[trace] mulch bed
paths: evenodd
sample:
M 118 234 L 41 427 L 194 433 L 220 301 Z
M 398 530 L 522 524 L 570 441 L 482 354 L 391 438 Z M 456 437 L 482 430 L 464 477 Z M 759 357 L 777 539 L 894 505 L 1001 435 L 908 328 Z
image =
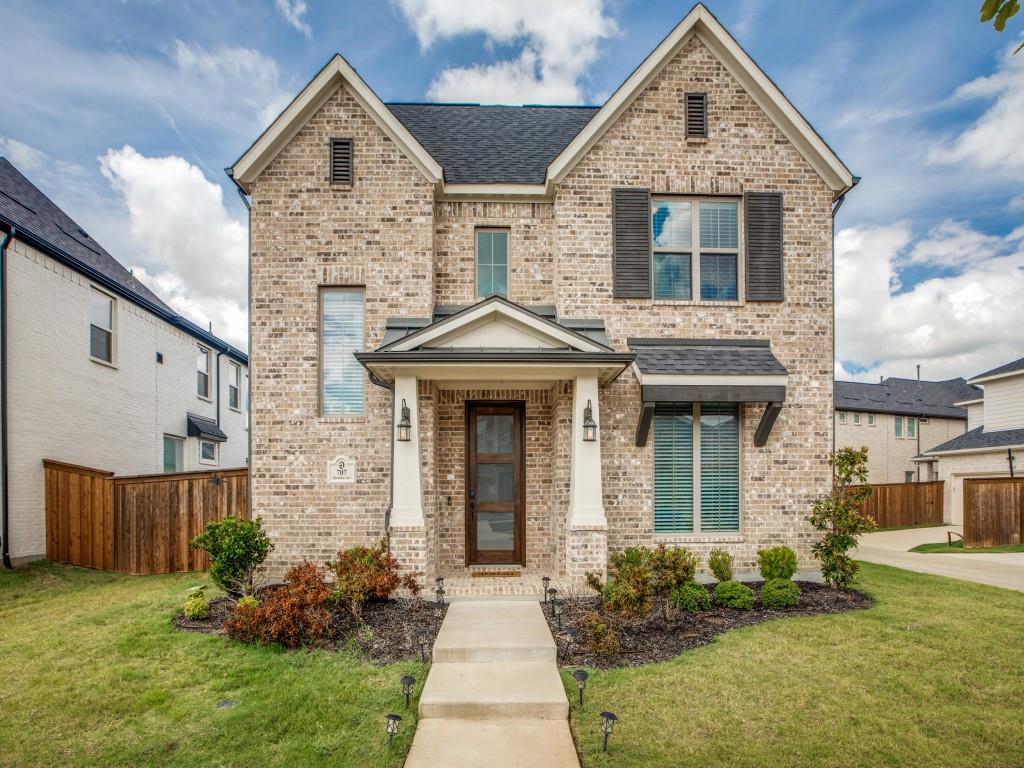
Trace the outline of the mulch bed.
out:
M 821 583 L 797 582 L 801 591 L 800 606 L 786 609 L 768 609 L 761 607 L 759 596 L 760 583 L 748 583 L 757 597 L 753 610 L 740 610 L 714 606 L 713 585 L 704 585 L 712 594 L 712 608 L 696 614 L 674 611 L 671 619 L 667 621 L 658 609 L 641 618 L 612 618 L 618 630 L 620 652 L 613 656 L 599 656 L 591 652 L 585 617 L 600 607 L 599 597 L 575 597 L 562 601 L 561 632 L 547 604 L 541 606 L 557 644 L 559 664 L 566 666 L 585 666 L 595 668 L 633 667 L 668 660 L 685 650 L 709 644 L 718 635 L 732 629 L 786 617 L 821 615 L 866 608 L 874 604 L 873 598 L 854 590 L 836 590 Z M 564 630 L 571 627 L 577 631 L 576 639 L 569 644 Z

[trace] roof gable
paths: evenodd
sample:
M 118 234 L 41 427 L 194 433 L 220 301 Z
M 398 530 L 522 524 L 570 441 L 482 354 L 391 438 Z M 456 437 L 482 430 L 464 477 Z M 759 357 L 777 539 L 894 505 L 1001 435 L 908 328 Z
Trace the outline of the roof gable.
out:
M 1024 375 L 1024 358 L 1022 358 L 977 375 L 970 380 L 972 384 L 985 382 L 993 379 L 1007 377 L 1015 375 Z

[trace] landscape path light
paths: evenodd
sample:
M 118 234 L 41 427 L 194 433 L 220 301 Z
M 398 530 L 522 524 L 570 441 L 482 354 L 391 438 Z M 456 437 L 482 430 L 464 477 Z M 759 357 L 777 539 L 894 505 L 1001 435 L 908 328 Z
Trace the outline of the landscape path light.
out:
M 603 745 L 602 752 L 607 752 L 608 738 L 613 731 L 618 718 L 614 713 L 608 711 L 604 711 L 601 713 L 602 721 Z
M 397 734 L 402 717 L 399 715 L 391 713 L 387 715 L 387 723 L 386 727 L 388 748 L 390 749 L 394 736 Z
M 584 693 L 589 675 L 585 670 L 580 669 L 573 672 L 572 676 L 576 682 L 579 693 L 579 706 L 583 708 L 584 700 Z
M 541 579 L 543 587 L 543 601 L 546 603 L 548 599 L 548 595 L 547 594 L 551 579 L 550 577 L 545 575 Z
M 408 709 L 410 704 L 410 699 L 416 682 L 415 678 L 409 675 L 406 675 L 401 678 L 402 691 L 405 697 L 405 708 Z

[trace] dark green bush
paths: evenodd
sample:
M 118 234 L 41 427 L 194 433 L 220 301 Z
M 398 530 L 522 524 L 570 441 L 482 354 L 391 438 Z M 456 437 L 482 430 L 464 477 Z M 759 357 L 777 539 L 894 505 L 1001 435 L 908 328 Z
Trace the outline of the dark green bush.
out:
M 785 546 L 776 547 L 759 550 L 758 555 L 759 570 L 765 581 L 780 579 L 790 580 L 797 572 L 797 557 L 793 550 Z
M 653 596 L 667 620 L 670 597 L 673 591 L 693 581 L 698 563 L 697 555 L 682 547 L 669 548 L 661 543 L 652 553 L 650 558 Z
M 760 590 L 761 603 L 763 607 L 775 609 L 793 607 L 799 604 L 800 589 L 796 583 L 787 578 L 778 578 L 765 581 Z
M 257 569 L 267 557 L 273 546 L 262 526 L 261 519 L 246 521 L 229 517 L 208 523 L 205 532 L 191 541 L 191 548 L 206 551 L 211 557 L 210 578 L 229 595 L 235 597 L 252 593 L 254 588 L 254 576 Z
M 705 587 L 694 582 L 688 582 L 674 589 L 671 594 L 670 601 L 674 608 L 693 613 L 710 610 L 710 595 Z
M 744 584 L 735 581 L 727 580 L 719 583 L 715 589 L 715 598 L 719 605 L 730 608 L 748 610 L 752 609 L 754 605 L 754 592 Z
M 709 554 L 709 567 L 716 579 L 720 582 L 724 582 L 731 581 L 733 577 L 732 565 L 733 559 L 731 555 L 726 551 L 720 548 L 714 548 Z
M 602 584 L 597 574 L 586 573 L 587 584 L 601 595 L 604 609 L 625 615 L 642 616 L 650 614 L 654 592 L 651 550 L 643 547 L 632 547 L 613 554 L 610 559 L 608 583 Z

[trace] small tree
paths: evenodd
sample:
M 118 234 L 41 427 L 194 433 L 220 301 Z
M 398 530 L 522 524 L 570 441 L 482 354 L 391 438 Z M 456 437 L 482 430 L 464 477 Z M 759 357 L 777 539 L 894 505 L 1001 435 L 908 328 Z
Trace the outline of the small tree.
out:
M 829 462 L 833 469 L 832 491 L 814 502 L 809 520 L 816 530 L 825 532 L 823 538 L 813 546 L 812 551 L 821 564 L 823 576 L 826 582 L 836 588 L 847 586 L 856 574 L 859 565 L 847 554 L 851 548 L 855 547 L 859 536 L 876 528 L 875 521 L 861 511 L 861 507 L 873 490 L 866 485 L 868 448 L 843 448 L 829 455 Z
M 193 548 L 206 551 L 211 557 L 210 578 L 232 598 L 252 594 L 256 586 L 254 582 L 256 570 L 264 561 L 273 547 L 266 532 L 262 530 L 262 522 L 260 518 L 250 521 L 239 520 L 233 517 L 228 517 L 221 520 L 209 522 L 204 533 L 194 538 L 189 545 Z

